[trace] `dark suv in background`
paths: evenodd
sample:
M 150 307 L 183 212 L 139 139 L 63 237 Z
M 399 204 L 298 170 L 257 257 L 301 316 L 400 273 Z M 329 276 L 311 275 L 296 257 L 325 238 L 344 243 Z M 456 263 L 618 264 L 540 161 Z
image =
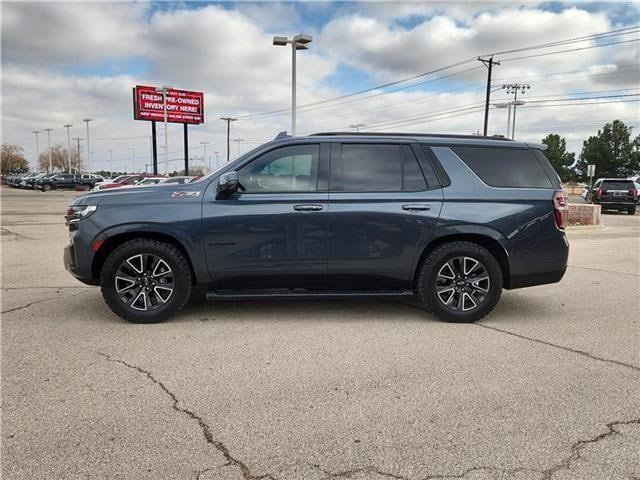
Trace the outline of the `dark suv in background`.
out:
M 638 191 L 632 179 L 624 179 L 604 178 L 597 180 L 587 193 L 585 201 L 595 204 L 601 205 L 601 211 L 606 209 L 624 211 L 633 216 L 636 212 L 636 207 L 638 199 Z
M 132 322 L 149 323 L 162 320 L 184 307 L 195 284 L 208 285 L 208 299 L 298 298 L 313 297 L 416 296 L 425 308 L 447 321 L 472 323 L 493 310 L 503 290 L 557 282 L 565 273 L 569 246 L 565 235 L 566 203 L 558 178 L 542 151 L 542 146 L 484 137 L 443 135 L 330 133 L 293 138 L 283 134 L 196 182 L 182 185 L 164 185 L 90 193 L 74 199 L 66 215 L 71 240 L 64 252 L 65 267 L 83 283 L 100 285 L 106 302 L 115 313 Z

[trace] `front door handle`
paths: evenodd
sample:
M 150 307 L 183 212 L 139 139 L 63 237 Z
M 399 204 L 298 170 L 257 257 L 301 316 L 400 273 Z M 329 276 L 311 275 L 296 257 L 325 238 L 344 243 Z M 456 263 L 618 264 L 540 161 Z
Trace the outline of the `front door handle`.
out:
M 426 211 L 431 209 L 431 205 L 421 204 L 406 204 L 408 205 L 403 205 L 402 208 L 403 210 L 412 211 Z
M 292 208 L 297 211 L 320 211 L 324 208 L 323 207 L 322 205 L 310 204 L 305 204 L 301 205 L 296 205 Z

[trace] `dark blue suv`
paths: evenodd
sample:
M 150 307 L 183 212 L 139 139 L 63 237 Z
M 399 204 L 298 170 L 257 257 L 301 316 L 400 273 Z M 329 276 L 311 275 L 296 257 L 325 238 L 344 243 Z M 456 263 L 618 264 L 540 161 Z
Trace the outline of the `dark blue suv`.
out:
M 106 302 L 115 313 L 132 322 L 149 323 L 160 321 L 183 308 L 196 284 L 208 286 L 208 299 L 298 298 L 311 297 L 416 296 L 425 308 L 448 322 L 473 322 L 490 312 L 498 301 L 502 290 L 558 282 L 565 273 L 569 247 L 564 231 L 567 205 L 557 176 L 542 151 L 542 146 L 488 137 L 411 134 L 328 133 L 295 138 L 283 134 L 194 183 L 96 192 L 76 197 L 65 216 L 70 230 L 70 244 L 65 248 L 64 261 L 69 272 L 84 283 L 100 286 Z

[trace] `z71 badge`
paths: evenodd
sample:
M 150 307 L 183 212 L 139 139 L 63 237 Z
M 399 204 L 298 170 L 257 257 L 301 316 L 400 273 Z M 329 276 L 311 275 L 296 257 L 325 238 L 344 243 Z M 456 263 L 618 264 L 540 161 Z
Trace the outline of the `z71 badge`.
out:
M 174 191 L 172 195 L 173 198 L 192 198 L 199 197 L 201 192 L 199 191 Z

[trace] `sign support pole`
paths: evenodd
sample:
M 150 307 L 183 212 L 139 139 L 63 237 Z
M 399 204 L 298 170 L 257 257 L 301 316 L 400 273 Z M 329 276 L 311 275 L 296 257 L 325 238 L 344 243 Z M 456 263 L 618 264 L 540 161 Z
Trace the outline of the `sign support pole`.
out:
M 185 173 L 184 173 L 187 177 L 189 174 L 189 157 L 188 150 L 189 152 L 188 143 L 188 124 L 184 122 L 183 126 L 184 138 L 184 169 Z
M 158 174 L 158 164 L 157 149 L 156 126 L 156 121 L 151 121 L 152 141 L 152 156 L 153 172 L 154 176 Z

